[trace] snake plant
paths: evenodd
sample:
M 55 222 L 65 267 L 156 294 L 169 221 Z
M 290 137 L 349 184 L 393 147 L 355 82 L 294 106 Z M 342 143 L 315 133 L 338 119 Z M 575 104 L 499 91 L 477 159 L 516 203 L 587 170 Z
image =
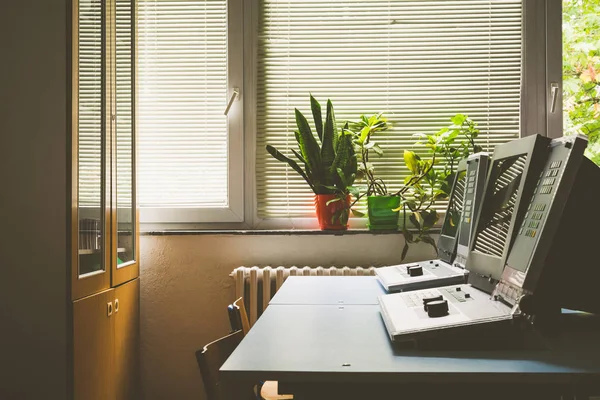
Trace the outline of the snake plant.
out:
M 357 158 L 353 146 L 353 134 L 348 129 L 348 123 L 338 132 L 333 107 L 331 100 L 327 100 L 326 117 L 324 122 L 322 118 L 322 109 L 318 101 L 311 94 L 310 101 L 312 114 L 317 137 L 313 133 L 308 121 L 299 110 L 295 108 L 295 115 L 297 130 L 294 132 L 298 149 L 290 149 L 297 161 L 285 155 L 270 144 L 266 146 L 266 150 L 276 159 L 286 163 L 306 181 L 315 194 L 336 194 L 340 196 L 344 196 L 355 191 L 353 185 L 357 171 Z

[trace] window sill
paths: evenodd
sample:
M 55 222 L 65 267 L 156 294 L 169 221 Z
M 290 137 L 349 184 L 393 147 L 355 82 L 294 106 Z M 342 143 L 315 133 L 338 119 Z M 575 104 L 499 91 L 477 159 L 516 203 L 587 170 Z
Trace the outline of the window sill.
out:
M 265 236 L 274 235 L 295 236 L 314 235 L 337 236 L 360 235 L 388 235 L 403 234 L 398 230 L 391 230 L 371 231 L 367 229 L 351 229 L 342 231 L 328 230 L 294 229 L 268 230 L 237 230 L 233 229 L 223 230 L 194 230 L 153 230 L 140 233 L 143 236 L 178 236 L 201 235 L 244 235 Z M 439 234 L 441 229 L 434 229 L 430 230 L 430 234 Z
M 394 230 L 384 231 L 370 231 L 367 227 L 368 218 L 351 217 L 348 222 L 349 226 L 347 231 L 320 231 L 317 219 L 313 218 L 294 218 L 260 219 L 242 223 L 149 223 L 142 220 L 140 224 L 140 232 L 144 235 L 190 235 L 213 234 L 269 235 L 332 235 L 337 236 L 361 234 L 368 234 L 373 235 L 402 233 Z M 446 214 L 441 212 L 438 222 L 430 232 L 434 234 L 439 233 Z

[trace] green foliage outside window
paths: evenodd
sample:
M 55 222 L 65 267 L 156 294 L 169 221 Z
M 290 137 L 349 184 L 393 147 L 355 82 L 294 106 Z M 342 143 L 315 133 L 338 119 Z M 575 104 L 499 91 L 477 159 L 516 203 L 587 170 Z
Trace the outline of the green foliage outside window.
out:
M 600 166 L 600 0 L 563 0 L 563 84 L 564 130 L 566 135 L 575 134 L 582 134 L 587 136 L 589 140 L 586 155 Z

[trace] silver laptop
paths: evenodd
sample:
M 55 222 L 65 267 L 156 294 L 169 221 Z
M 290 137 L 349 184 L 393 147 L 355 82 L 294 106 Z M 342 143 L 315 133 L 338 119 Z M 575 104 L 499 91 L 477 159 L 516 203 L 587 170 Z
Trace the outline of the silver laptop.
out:
M 553 289 L 560 274 L 564 275 L 564 266 L 552 265 L 554 243 L 566 219 L 573 219 L 565 215 L 565 207 L 580 208 L 569 197 L 575 187 L 583 187 L 580 175 L 584 167 L 595 173 L 595 178 L 600 178 L 600 170 L 582 155 L 588 141 L 581 136 L 556 139 L 546 146 L 545 141 L 530 137 L 497 147 L 484 198 L 468 263 L 472 268 L 468 284 L 456 285 L 408 293 L 385 295 L 379 298 L 382 316 L 392 341 L 401 341 L 448 337 L 455 333 L 468 337 L 481 337 L 483 332 L 500 332 L 513 330 L 520 325 L 518 321 L 530 321 L 532 317 L 560 307 L 564 300 Z M 497 282 L 490 293 L 488 285 L 481 285 L 482 279 L 471 279 L 475 276 Z M 476 266 L 472 262 L 473 253 L 482 264 Z
M 407 291 L 466 282 L 468 271 L 464 268 L 473 226 L 472 222 L 477 214 L 483 193 L 489 161 L 489 155 L 485 153 L 479 153 L 470 156 L 459 163 L 450 196 L 445 218 L 437 245 L 440 258 L 435 260 L 430 260 L 377 268 L 376 274 L 381 284 L 390 292 Z

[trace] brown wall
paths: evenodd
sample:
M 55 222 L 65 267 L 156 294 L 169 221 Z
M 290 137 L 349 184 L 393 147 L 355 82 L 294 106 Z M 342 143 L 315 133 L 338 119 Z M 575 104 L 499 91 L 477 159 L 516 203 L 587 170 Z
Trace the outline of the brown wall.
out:
M 0 379 L 0 398 L 66 398 L 66 381 L 67 359 L 66 351 L 67 331 L 66 275 L 67 259 L 66 227 L 67 215 L 67 52 L 67 0 L 2 0 L 0 4 L 0 277 L 0 361 L 2 368 Z
M 141 240 L 141 330 L 142 386 L 145 400 L 172 399 L 204 399 L 204 393 L 194 355 L 195 351 L 211 341 L 228 333 L 229 329 L 226 306 L 234 300 L 234 281 L 228 275 L 233 269 L 241 265 L 304 266 L 366 266 L 398 263 L 403 243 L 402 235 L 293 236 L 289 235 L 265 236 L 219 235 L 199 235 L 195 236 L 143 236 Z M 412 247 L 407 261 L 429 258 L 433 256 L 429 246 L 420 245 Z

